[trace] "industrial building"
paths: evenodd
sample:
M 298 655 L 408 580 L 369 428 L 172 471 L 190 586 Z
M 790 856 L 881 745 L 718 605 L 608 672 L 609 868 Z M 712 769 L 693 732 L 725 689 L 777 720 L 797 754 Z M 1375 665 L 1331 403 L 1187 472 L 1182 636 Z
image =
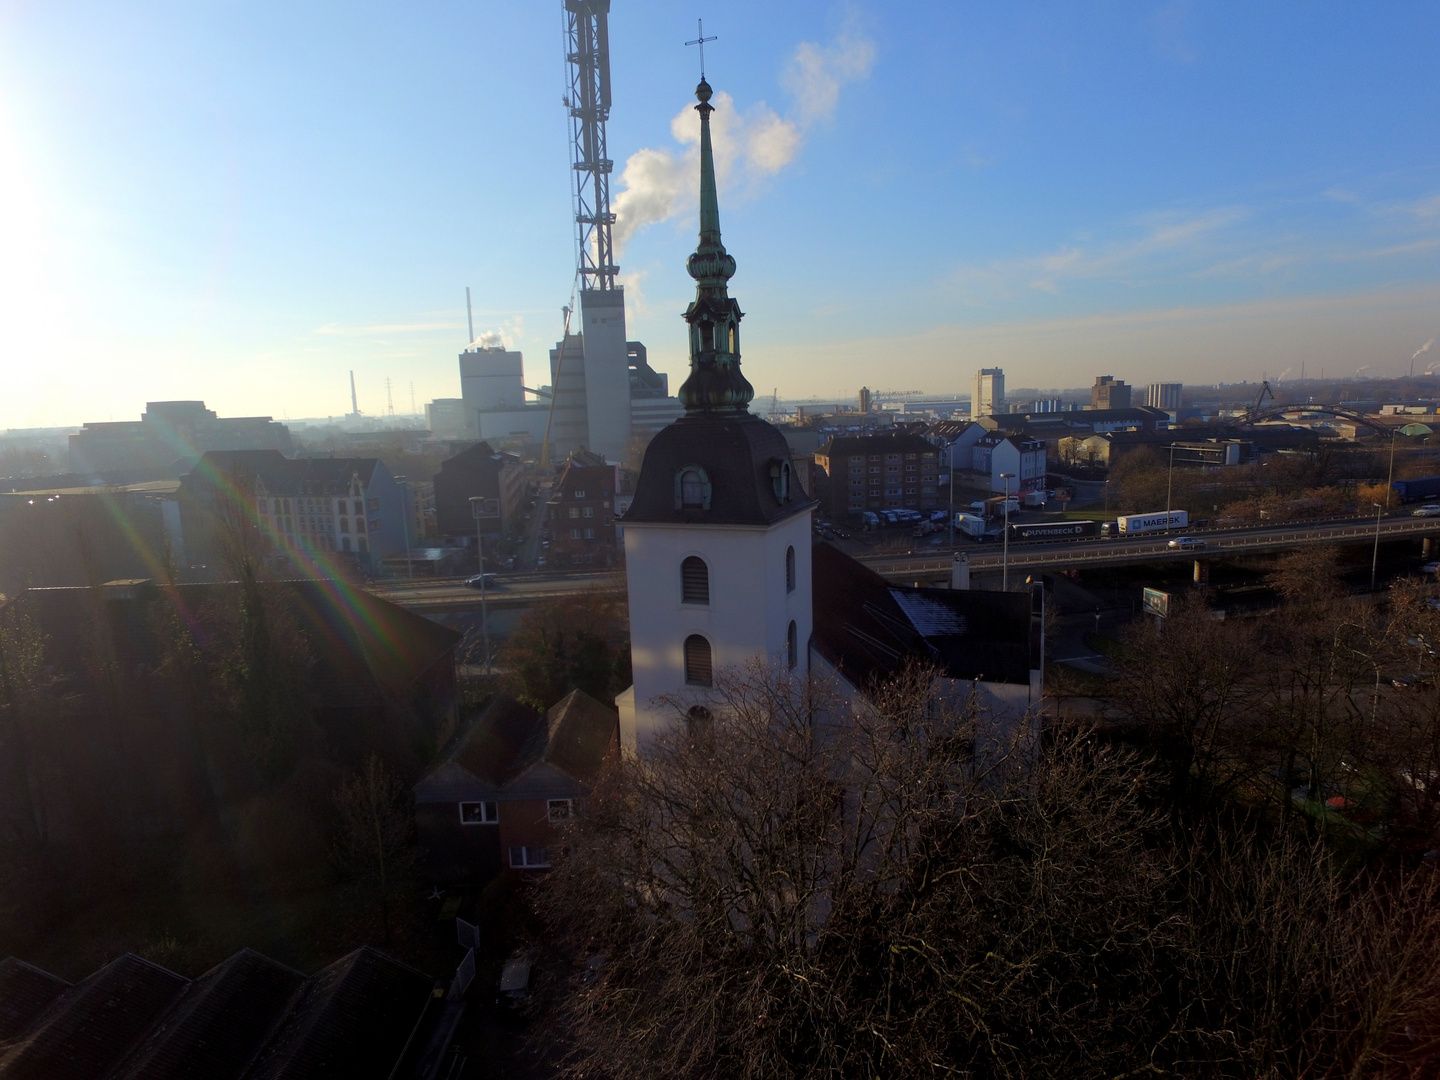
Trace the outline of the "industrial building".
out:
M 1098 376 L 1091 389 L 1091 408 L 1097 410 L 1129 409 L 1132 405 L 1132 388 L 1122 380 L 1117 380 L 1111 375 Z
M 227 450 L 276 450 L 285 455 L 293 451 L 290 429 L 268 417 L 220 418 L 201 401 L 148 402 L 140 421 L 88 423 L 69 437 L 69 462 L 71 471 L 82 474 L 126 474 L 127 480 L 136 481 L 181 476 L 206 452 Z
M 1147 407 L 1169 410 L 1178 410 L 1181 406 L 1183 383 L 1153 383 L 1148 386 L 1146 403 Z
M 992 415 L 1005 412 L 1005 380 L 1003 368 L 988 368 L 977 371 L 972 381 L 971 416 L 977 418 L 983 415 Z

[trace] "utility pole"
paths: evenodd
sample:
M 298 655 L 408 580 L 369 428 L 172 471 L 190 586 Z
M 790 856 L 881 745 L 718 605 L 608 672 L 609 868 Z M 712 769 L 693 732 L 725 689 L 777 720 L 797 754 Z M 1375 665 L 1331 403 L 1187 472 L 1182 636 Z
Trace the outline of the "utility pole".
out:
M 482 637 L 485 656 L 485 673 L 487 678 L 491 673 L 490 645 L 488 631 L 488 615 L 486 581 L 483 560 L 483 540 L 481 521 L 485 501 L 484 497 L 470 497 L 469 501 L 476 524 L 477 542 L 477 559 L 481 588 L 482 614 Z
M 1372 571 L 1370 585 L 1371 590 L 1375 590 L 1378 564 L 1378 548 L 1380 537 L 1381 518 L 1383 511 L 1381 504 L 1374 504 L 1377 511 L 1376 529 L 1372 559 Z
M 1004 511 L 1004 523 L 1002 537 L 1002 592 L 1008 591 L 1008 547 L 1009 533 L 1008 529 L 1009 505 L 1009 489 L 1008 482 L 1015 474 L 1002 471 L 1001 476 L 1003 481 L 1004 495 L 1003 503 Z

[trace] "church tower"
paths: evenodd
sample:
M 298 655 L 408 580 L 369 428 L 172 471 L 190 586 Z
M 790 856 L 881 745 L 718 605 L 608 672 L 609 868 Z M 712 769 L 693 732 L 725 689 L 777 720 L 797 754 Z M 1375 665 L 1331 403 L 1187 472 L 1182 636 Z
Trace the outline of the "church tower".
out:
M 700 120 L 700 240 L 686 267 L 696 282 L 696 296 L 684 314 L 689 332 L 690 374 L 678 392 L 686 414 L 654 437 L 645 454 L 632 505 L 623 518 L 634 685 L 618 697 L 622 742 L 628 751 L 641 750 L 658 729 L 710 700 L 718 672 L 759 659 L 806 674 L 811 627 L 811 501 L 794 481 L 788 444 L 779 431 L 747 410 L 755 392 L 740 370 L 740 308 L 726 288 L 737 267 L 721 241 L 710 123 L 712 89 L 703 77 L 696 90 Z

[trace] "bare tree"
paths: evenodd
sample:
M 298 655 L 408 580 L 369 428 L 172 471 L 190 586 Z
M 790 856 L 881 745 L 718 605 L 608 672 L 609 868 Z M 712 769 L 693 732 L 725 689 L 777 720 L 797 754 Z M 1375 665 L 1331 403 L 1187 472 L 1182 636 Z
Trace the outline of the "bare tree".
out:
M 1202 599 L 1194 595 L 1173 597 L 1171 611 L 1160 628 L 1142 621 L 1127 632 L 1114 696 L 1126 713 L 1146 729 L 1151 743 L 1169 762 L 1171 774 L 1170 802 L 1177 808 L 1226 794 L 1256 771 L 1251 738 L 1255 732 L 1253 707 L 1259 675 L 1255 636 L 1251 627 L 1217 621 Z
M 372 754 L 361 771 L 349 773 L 337 788 L 334 799 L 337 812 L 335 839 L 335 858 L 340 868 L 374 890 L 380 909 L 384 943 L 391 941 L 391 903 L 394 887 L 413 867 L 415 852 L 409 790 L 400 779 L 388 771 L 378 755 Z
M 977 760 L 973 747 L 994 719 L 936 693 L 932 672 L 917 671 L 857 704 L 773 673 L 753 672 L 720 687 L 714 709 L 677 722 L 643 760 L 618 763 L 569 827 L 564 852 L 537 899 L 576 973 L 557 1006 L 575 1048 L 572 1075 L 699 1077 L 917 1076 L 1110 1077 L 1125 1075 L 1378 1076 L 1398 1061 L 1435 1065 L 1409 1034 L 1440 1001 L 1440 925 L 1433 879 L 1369 885 L 1339 879 L 1320 850 L 1216 836 L 1202 843 L 1169 827 L 1157 784 L 1138 758 L 1082 737 Z

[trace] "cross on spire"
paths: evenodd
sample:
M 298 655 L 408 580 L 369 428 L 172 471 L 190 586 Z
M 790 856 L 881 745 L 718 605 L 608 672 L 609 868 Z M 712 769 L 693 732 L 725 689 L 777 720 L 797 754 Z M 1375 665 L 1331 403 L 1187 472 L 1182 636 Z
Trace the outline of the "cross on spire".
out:
M 685 42 L 685 46 L 695 45 L 699 45 L 699 50 L 701 74 L 701 81 L 705 81 L 705 76 L 704 53 L 703 48 L 705 43 L 717 40 L 717 36 L 706 37 L 703 33 L 703 20 L 697 18 L 697 24 L 698 34 L 696 39 Z

